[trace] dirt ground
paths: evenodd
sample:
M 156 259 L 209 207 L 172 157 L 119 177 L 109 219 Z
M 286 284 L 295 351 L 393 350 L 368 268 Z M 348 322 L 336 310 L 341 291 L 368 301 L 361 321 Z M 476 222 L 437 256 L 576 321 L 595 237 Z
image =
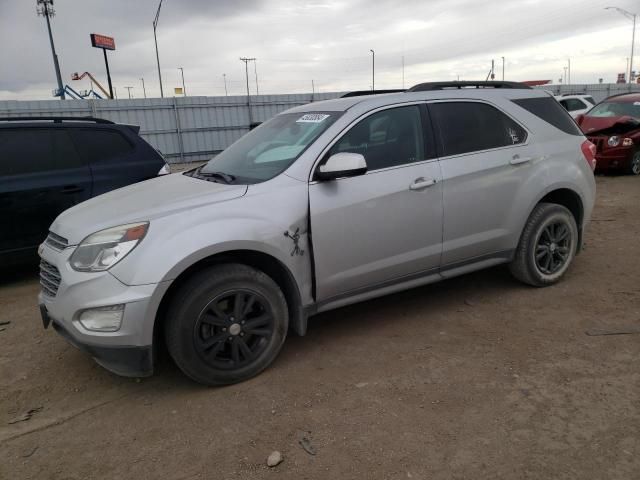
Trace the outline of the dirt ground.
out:
M 531 289 L 512 280 L 505 268 L 497 268 L 327 313 L 312 319 L 307 337 L 290 337 L 275 364 L 259 377 L 239 385 L 223 388 L 204 388 L 186 379 L 169 360 L 162 363 L 154 377 L 140 381 L 113 376 L 50 330 L 43 331 L 35 301 L 39 283 L 30 271 L 14 272 L 0 284 L 0 321 L 11 321 L 0 330 L 0 478 L 5 479 L 236 479 L 272 478 L 301 479 L 639 479 L 640 471 L 640 334 L 587 336 L 588 329 L 640 328 L 640 178 L 598 177 L 598 203 L 586 239 L 586 248 L 560 284 L 548 289 Z M 271 470 L 264 462 L 274 449 L 283 453 L 284 462 Z M 298 442 L 306 437 L 317 454 L 308 454 Z M 35 410 L 29 420 L 8 424 L 31 410 Z

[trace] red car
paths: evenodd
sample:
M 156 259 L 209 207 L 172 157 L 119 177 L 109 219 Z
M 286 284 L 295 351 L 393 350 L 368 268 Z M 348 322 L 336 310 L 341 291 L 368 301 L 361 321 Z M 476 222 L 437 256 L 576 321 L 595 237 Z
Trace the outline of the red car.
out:
M 622 171 L 635 175 L 640 175 L 640 94 L 624 94 L 610 97 L 597 105 L 585 114 L 577 117 L 576 121 L 590 141 L 596 145 L 596 170 L 601 172 L 617 170 Z

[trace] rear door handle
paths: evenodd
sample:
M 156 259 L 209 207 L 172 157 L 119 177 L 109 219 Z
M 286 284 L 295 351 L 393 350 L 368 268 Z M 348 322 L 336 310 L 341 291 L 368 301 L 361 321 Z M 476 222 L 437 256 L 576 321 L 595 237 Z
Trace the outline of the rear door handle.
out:
M 422 177 L 415 179 L 414 182 L 409 186 L 410 190 L 414 191 L 418 191 L 434 185 L 438 182 L 434 179 L 426 179 Z
M 517 165 L 525 163 L 527 163 L 533 160 L 533 157 L 521 157 L 518 155 L 514 155 L 510 161 L 511 166 L 512 165 Z
M 82 189 L 81 187 L 74 185 L 63 186 L 62 193 L 64 194 L 68 194 L 79 193 L 83 191 L 83 187 Z

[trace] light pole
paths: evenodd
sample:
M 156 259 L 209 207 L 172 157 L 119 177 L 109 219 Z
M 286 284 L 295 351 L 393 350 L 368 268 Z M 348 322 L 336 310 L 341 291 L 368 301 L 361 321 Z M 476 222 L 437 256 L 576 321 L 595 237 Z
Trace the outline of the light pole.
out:
M 253 122 L 251 105 L 250 100 L 250 95 L 248 75 L 248 62 L 251 61 L 255 61 L 255 58 L 252 58 L 242 57 L 239 59 L 245 63 L 246 84 L 247 94 L 247 102 L 249 118 L 249 123 L 250 127 Z
M 225 96 L 228 96 L 227 84 L 226 77 L 226 73 L 223 73 L 223 77 L 225 92 Z
M 506 80 L 505 79 L 505 58 L 506 57 L 502 56 L 502 81 Z
M 568 75 L 567 84 L 570 85 L 571 83 L 571 61 L 569 57 L 568 60 Z
M 57 55 L 54 44 L 50 22 L 50 17 L 54 16 L 55 12 L 53 8 L 53 0 L 37 0 L 37 14 L 45 17 L 47 25 L 50 43 L 58 87 L 58 95 L 62 101 L 65 99 L 64 87 L 63 87 L 59 64 Z
M 153 26 L 155 46 L 158 72 L 160 88 L 161 98 L 164 97 L 163 93 L 163 89 L 161 73 L 159 58 L 158 46 L 156 32 L 161 7 L 162 3 L 162 0 L 160 0 L 155 18 L 153 22 Z
M 372 91 L 375 92 L 375 52 L 373 49 L 369 49 L 372 54 Z
M 132 98 L 131 94 L 131 90 L 135 87 L 129 86 L 125 86 L 124 88 L 128 90 L 128 98 L 130 99 Z
M 147 98 L 145 85 L 144 78 L 140 78 L 141 82 L 142 82 L 143 94 L 145 99 Z
M 183 67 L 179 67 L 177 68 L 181 71 L 183 90 L 183 96 L 187 97 L 186 96 L 186 89 L 184 77 L 184 72 Z
M 617 7 L 607 7 L 604 9 L 611 10 L 615 10 L 629 19 L 633 22 L 632 40 L 631 47 L 631 54 L 629 64 L 629 74 L 628 83 L 632 83 L 633 62 L 634 52 L 635 36 L 636 20 L 637 14 L 633 13 L 621 8 Z
M 564 73 L 563 79 L 564 77 L 563 83 L 568 84 L 567 77 L 567 67 L 565 67 L 567 66 L 563 67 Z
M 256 86 L 256 94 L 258 97 L 259 93 L 258 81 L 257 70 L 257 59 L 255 59 L 253 60 L 254 64 L 254 70 Z

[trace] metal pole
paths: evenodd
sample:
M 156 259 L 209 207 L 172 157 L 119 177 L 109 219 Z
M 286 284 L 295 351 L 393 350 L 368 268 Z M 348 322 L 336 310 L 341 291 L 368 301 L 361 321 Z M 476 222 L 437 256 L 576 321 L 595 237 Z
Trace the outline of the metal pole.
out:
M 223 73 L 224 86 L 225 90 L 225 96 L 228 96 L 227 83 L 226 79 L 226 75 L 227 74 Z
M 375 52 L 373 49 L 369 49 L 372 54 L 372 91 L 375 92 Z
M 568 60 L 568 77 L 567 84 L 570 85 L 571 85 L 571 62 L 569 57 Z
M 634 49 L 635 39 L 636 19 L 637 15 L 633 13 L 633 31 L 632 36 L 631 55 L 630 59 L 629 78 L 629 82 L 630 84 L 633 80 L 632 79 L 633 65 Z
M 311 102 L 315 101 L 314 100 L 315 92 L 315 88 L 314 81 L 313 79 L 311 80 L 312 86 L 312 93 Z
M 108 62 L 106 51 L 107 50 L 103 48 L 103 52 L 105 63 L 107 76 L 110 95 L 111 99 L 114 99 L 112 83 Z
M 249 120 L 249 124 L 250 126 L 253 122 L 251 104 L 250 99 L 250 95 L 248 75 L 248 62 L 251 61 L 255 60 L 255 58 L 250 58 L 242 57 L 239 59 L 245 63 L 246 84 L 247 94 L 247 101 Z
M 140 79 L 142 83 L 143 93 L 145 99 L 147 98 L 145 86 L 144 78 L 142 78 Z
M 160 0 L 157 11 L 156 16 L 153 23 L 154 38 L 156 54 L 157 65 L 158 73 L 160 88 L 161 98 L 164 98 L 163 91 L 163 87 L 161 73 L 159 57 L 158 46 L 156 32 L 160 11 L 162 3 L 162 0 Z
M 132 98 L 131 93 L 131 89 L 134 88 L 130 86 L 126 86 L 123 88 L 127 89 L 128 93 L 129 100 L 130 99 Z
M 258 60 L 254 59 L 254 70 L 256 86 L 256 95 L 259 95 L 258 76 L 257 75 L 257 61 Z
M 404 90 L 405 86 L 405 59 L 403 55 L 402 57 L 402 87 Z
M 54 12 L 49 10 L 47 1 L 42 1 L 43 7 L 42 14 L 45 16 L 48 30 L 48 32 L 52 53 L 58 88 L 59 95 L 61 100 L 65 99 L 64 87 L 63 87 L 58 58 L 55 49 L 50 22 L 50 16 L 54 14 Z
M 183 96 L 187 97 L 186 96 L 186 89 L 184 77 L 184 72 L 183 67 L 178 67 L 178 68 L 181 72 L 182 78 L 183 92 Z
M 506 57 L 502 56 L 502 81 L 506 80 L 505 79 L 505 58 Z

